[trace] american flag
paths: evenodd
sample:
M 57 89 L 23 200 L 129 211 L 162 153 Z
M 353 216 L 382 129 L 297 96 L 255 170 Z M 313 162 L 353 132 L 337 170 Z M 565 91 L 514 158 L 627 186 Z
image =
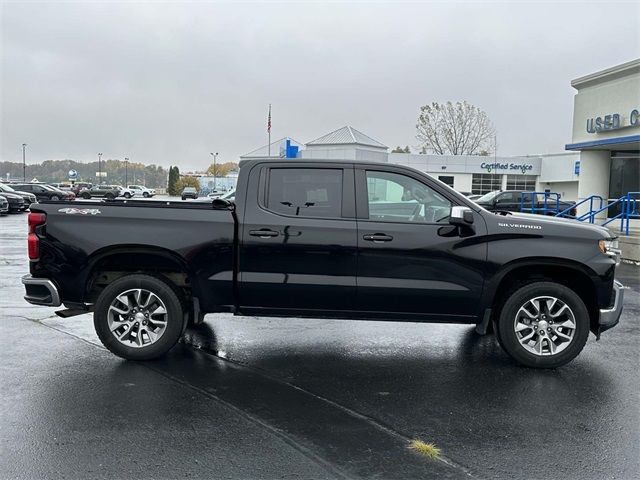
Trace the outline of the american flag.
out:
M 270 133 L 271 131 L 271 104 L 269 104 L 268 120 L 267 125 L 267 132 Z

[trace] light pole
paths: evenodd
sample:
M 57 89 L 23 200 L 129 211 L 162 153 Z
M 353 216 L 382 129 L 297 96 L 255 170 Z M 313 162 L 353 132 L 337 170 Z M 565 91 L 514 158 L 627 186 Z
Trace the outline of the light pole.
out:
M 27 144 L 25 143 L 22 144 L 23 162 L 23 182 L 27 183 L 26 182 L 26 148 Z
M 127 157 L 125 157 L 125 188 L 127 188 L 128 182 L 128 166 L 129 158 Z
M 216 190 L 216 161 L 218 154 L 218 152 L 214 153 L 210 153 L 211 156 L 213 156 L 213 169 L 214 183 L 213 188 L 215 192 Z
M 98 183 L 100 186 L 101 182 L 101 177 L 102 179 L 101 170 L 101 158 L 103 154 L 98 152 L 99 173 L 98 178 Z

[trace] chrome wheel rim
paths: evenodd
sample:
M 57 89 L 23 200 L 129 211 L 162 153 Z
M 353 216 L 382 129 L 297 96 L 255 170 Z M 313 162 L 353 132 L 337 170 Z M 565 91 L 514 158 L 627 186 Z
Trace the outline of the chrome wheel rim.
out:
M 168 315 L 164 302 L 153 292 L 143 289 L 130 289 L 118 294 L 111 303 L 108 310 L 108 326 L 111 333 L 119 342 L 129 347 L 138 348 L 144 348 L 157 342 L 162 336 L 166 330 Z
M 566 303 L 556 297 L 548 296 L 541 296 L 530 299 L 522 305 L 515 316 L 514 325 L 515 334 L 521 346 L 531 353 L 538 356 L 549 356 L 556 355 L 565 350 L 572 342 L 575 336 L 576 324 L 574 313 Z

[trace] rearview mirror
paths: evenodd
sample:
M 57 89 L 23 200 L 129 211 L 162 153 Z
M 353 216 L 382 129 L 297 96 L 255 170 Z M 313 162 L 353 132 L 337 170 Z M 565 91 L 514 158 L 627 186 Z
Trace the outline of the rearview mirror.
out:
M 473 212 L 470 208 L 463 206 L 452 206 L 449 218 L 449 222 L 451 225 L 462 226 L 467 226 L 473 224 L 474 220 Z

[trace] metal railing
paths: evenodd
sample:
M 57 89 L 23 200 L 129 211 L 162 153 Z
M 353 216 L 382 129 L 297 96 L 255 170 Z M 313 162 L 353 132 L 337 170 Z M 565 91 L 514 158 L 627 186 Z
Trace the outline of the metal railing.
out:
M 555 192 L 548 192 L 522 191 L 520 201 L 520 211 L 525 213 L 542 214 L 546 215 L 553 214 L 556 216 L 571 216 L 565 212 L 572 210 L 573 206 L 560 212 L 560 194 Z M 539 194 L 543 196 L 542 200 L 539 203 L 538 198 Z M 530 202 L 526 200 L 530 198 Z
M 601 225 L 605 226 L 618 219 L 620 220 L 620 231 L 625 233 L 625 235 L 629 235 L 630 225 L 630 220 L 635 219 L 640 219 L 640 212 L 638 208 L 640 201 L 640 192 L 628 192 L 627 194 L 617 199 L 605 204 L 604 200 L 601 196 L 595 195 L 586 198 L 575 204 L 575 206 L 557 213 L 555 216 L 563 216 L 573 208 L 589 202 L 589 210 L 585 213 L 575 217 L 577 220 L 595 223 L 596 217 L 600 212 L 607 211 L 613 206 L 620 205 L 620 212 L 612 217 L 606 219 Z M 593 205 L 597 202 L 597 206 Z

